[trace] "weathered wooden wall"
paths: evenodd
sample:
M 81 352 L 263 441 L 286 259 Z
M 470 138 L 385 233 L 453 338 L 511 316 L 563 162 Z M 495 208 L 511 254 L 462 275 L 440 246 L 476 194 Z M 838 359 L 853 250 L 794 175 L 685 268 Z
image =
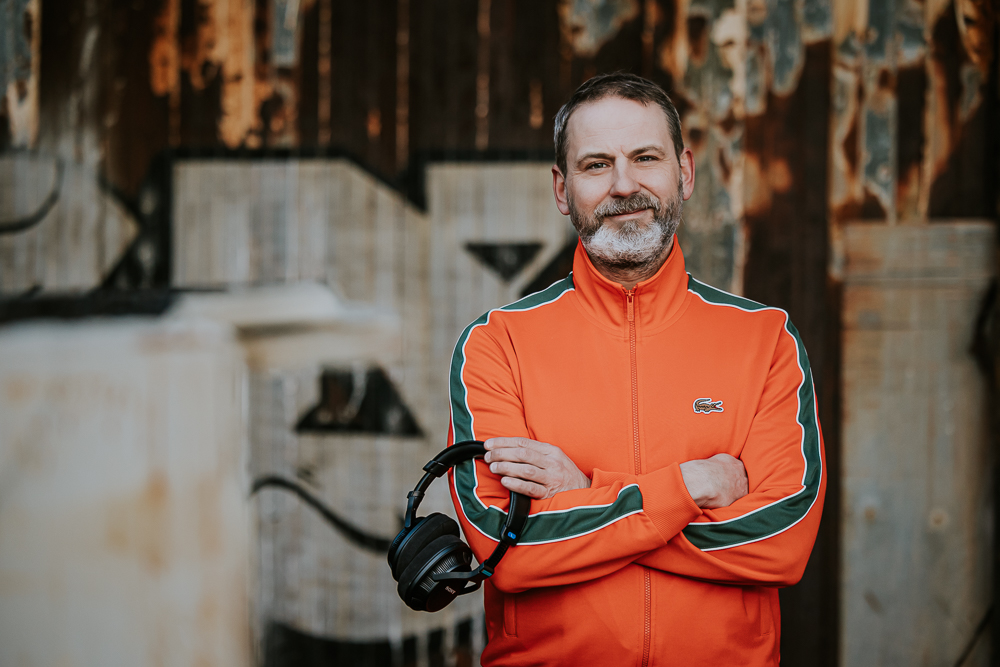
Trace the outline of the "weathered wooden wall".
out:
M 552 116 L 574 87 L 595 73 L 623 69 L 649 76 L 670 91 L 682 115 L 685 141 L 695 152 L 699 178 L 680 233 L 691 270 L 702 280 L 788 310 L 806 341 L 816 379 L 831 478 L 823 525 L 803 583 L 782 592 L 784 664 L 837 664 L 839 618 L 842 255 L 837 250 L 849 222 L 896 226 L 967 217 L 997 219 L 1000 176 L 995 4 L 982 0 L 460 0 L 345 0 L 90 0 L 66 5 L 44 0 L 0 0 L 0 152 L 0 294 L 35 299 L 57 291 L 142 294 L 169 287 L 222 286 L 258 281 L 320 280 L 357 299 L 398 309 L 405 321 L 446 320 L 438 334 L 425 322 L 410 346 L 429 355 L 387 370 L 423 423 L 437 419 L 445 403 L 434 384 L 451 345 L 446 334 L 484 310 L 516 296 L 540 276 L 557 277 L 566 226 L 540 201 L 513 211 L 514 219 L 536 218 L 538 227 L 499 228 L 494 208 L 506 198 L 479 193 L 500 174 L 513 189 L 538 187 L 530 163 L 519 176 L 502 165 L 552 159 Z M 514 278 L 505 282 L 476 258 L 514 257 L 536 242 L 542 246 Z M 427 249 L 430 263 L 404 267 L 412 242 Z M 343 205 L 352 214 L 324 224 L 324 216 Z
M 844 230 L 844 260 L 843 582 L 841 653 L 843 665 L 954 665 L 968 645 L 974 649 L 963 665 L 992 665 L 988 635 L 971 644 L 992 603 L 989 583 L 992 563 L 992 486 L 996 454 L 990 446 L 986 380 L 969 351 L 986 290 L 996 275 L 996 232 L 994 224 L 969 222 L 897 227 L 851 224 Z

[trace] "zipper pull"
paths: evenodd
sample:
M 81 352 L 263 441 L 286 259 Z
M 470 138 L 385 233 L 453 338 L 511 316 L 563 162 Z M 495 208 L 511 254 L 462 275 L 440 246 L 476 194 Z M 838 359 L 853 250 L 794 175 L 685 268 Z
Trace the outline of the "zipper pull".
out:
M 627 304 L 627 321 L 632 322 L 634 321 L 634 290 L 626 290 Z

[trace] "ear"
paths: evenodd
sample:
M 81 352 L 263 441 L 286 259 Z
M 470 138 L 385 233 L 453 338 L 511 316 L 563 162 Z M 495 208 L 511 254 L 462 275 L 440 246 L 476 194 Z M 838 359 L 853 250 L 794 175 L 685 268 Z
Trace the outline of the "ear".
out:
M 568 216 L 570 212 L 567 195 L 565 178 L 558 166 L 553 165 L 552 169 L 553 179 L 553 190 L 556 203 L 558 210 L 564 215 Z
M 695 163 L 693 153 L 690 148 L 685 147 L 679 158 L 679 162 L 683 191 L 683 198 L 686 202 L 692 195 L 694 190 L 695 176 Z

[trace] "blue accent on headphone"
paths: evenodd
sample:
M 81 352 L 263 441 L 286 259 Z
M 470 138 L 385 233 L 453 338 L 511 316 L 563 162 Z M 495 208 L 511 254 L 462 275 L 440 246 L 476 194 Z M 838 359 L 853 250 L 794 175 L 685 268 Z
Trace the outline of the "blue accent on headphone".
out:
M 512 532 L 508 532 L 507 535 L 510 539 L 515 540 L 517 539 L 517 536 Z

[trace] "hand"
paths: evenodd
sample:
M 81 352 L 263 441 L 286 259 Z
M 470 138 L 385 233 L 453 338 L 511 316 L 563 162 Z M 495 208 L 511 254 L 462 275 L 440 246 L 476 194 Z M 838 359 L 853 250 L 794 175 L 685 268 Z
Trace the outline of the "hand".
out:
M 701 509 L 715 509 L 729 506 L 737 500 L 748 494 L 748 480 L 745 468 L 741 461 L 728 454 L 720 453 L 708 459 L 688 461 L 679 465 L 684 482 L 693 500 Z
M 591 481 L 560 448 L 553 445 L 519 437 L 509 438 L 490 438 L 485 443 L 486 450 L 485 461 L 489 463 L 491 472 L 502 476 L 501 484 L 508 489 L 536 499 L 547 499 L 562 491 L 585 488 L 590 488 Z

